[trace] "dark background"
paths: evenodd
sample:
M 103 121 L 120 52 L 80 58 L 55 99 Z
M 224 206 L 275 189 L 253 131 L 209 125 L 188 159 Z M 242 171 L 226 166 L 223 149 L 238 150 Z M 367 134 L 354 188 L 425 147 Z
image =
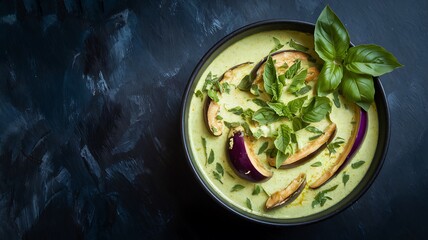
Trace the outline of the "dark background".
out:
M 281 239 L 288 238 L 315 239 L 404 239 L 418 239 L 427 237 L 428 193 L 428 96 L 427 69 L 428 1 L 298 1 L 208 1 L 182 0 L 164 1 L 60 0 L 54 1 L 20 0 L 0 0 L 0 239 L 177 239 L 221 238 L 235 232 L 241 238 Z M 386 161 L 377 179 L 364 196 L 348 209 L 333 217 L 318 223 L 295 227 L 271 227 L 250 222 L 234 216 L 214 202 L 203 190 L 190 170 L 183 152 L 180 137 L 180 109 L 183 92 L 193 69 L 206 51 L 217 41 L 237 28 L 261 20 L 277 18 L 301 20 L 314 23 L 327 3 L 345 24 L 354 44 L 374 43 L 384 47 L 394 54 L 404 67 L 381 77 L 391 111 L 391 139 Z

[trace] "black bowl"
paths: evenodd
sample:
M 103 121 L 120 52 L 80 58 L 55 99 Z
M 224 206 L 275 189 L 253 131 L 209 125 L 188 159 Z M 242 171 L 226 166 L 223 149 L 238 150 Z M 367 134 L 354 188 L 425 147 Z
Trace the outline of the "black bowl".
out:
M 379 78 L 374 77 L 375 92 L 375 101 L 377 109 L 379 128 L 379 133 L 377 147 L 373 160 L 367 172 L 361 181 L 350 194 L 333 206 L 327 209 L 312 215 L 291 219 L 274 219 L 263 217 L 240 210 L 227 202 L 205 181 L 195 164 L 190 148 L 188 134 L 189 129 L 187 123 L 189 112 L 190 98 L 194 91 L 196 86 L 196 80 L 200 78 L 202 74 L 208 66 L 221 52 L 234 43 L 250 35 L 260 32 L 274 30 L 292 30 L 314 34 L 315 24 L 298 21 L 274 20 L 268 20 L 254 23 L 243 27 L 229 34 L 218 42 L 204 55 L 195 68 L 190 78 L 183 96 L 181 114 L 181 131 L 184 148 L 190 166 L 198 181 L 210 196 L 214 198 L 219 204 L 236 214 L 241 216 L 246 219 L 265 224 L 286 226 L 307 224 L 322 220 L 337 214 L 353 204 L 364 194 L 371 185 L 378 174 L 383 164 L 389 143 L 390 124 L 388 107 L 385 94 Z

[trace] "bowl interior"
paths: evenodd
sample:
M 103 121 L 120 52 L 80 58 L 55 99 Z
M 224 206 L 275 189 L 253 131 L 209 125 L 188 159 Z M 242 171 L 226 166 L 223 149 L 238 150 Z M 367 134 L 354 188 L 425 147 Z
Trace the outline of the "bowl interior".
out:
M 389 113 L 384 91 L 379 78 L 374 78 L 375 88 L 376 93 L 375 96 L 379 125 L 379 133 L 377 146 L 374 157 L 371 164 L 364 177 L 352 192 L 334 206 L 312 215 L 298 218 L 288 219 L 277 219 L 264 217 L 246 212 L 230 204 L 224 199 L 206 182 L 196 164 L 190 148 L 189 139 L 189 130 L 188 122 L 190 99 L 196 87 L 196 80 L 199 79 L 208 66 L 221 52 L 234 43 L 248 36 L 262 31 L 279 30 L 292 30 L 314 34 L 314 25 L 309 23 L 296 21 L 270 20 L 252 24 L 239 29 L 223 38 L 208 51 L 198 63 L 191 76 L 183 96 L 181 121 L 182 139 L 188 161 L 198 180 L 206 191 L 220 204 L 229 210 L 247 219 L 258 222 L 274 225 L 294 225 L 310 223 L 324 219 L 333 215 L 345 209 L 357 200 L 368 189 L 379 172 L 383 163 L 388 148 L 390 127 L 389 118 Z

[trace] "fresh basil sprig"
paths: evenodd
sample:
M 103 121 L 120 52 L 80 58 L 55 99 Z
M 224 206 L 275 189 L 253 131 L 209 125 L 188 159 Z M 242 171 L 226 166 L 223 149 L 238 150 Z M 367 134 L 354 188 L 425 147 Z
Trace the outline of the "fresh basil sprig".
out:
M 315 51 L 325 62 L 318 78 L 317 89 L 318 96 L 325 96 L 339 89 L 343 96 L 349 100 L 354 102 L 367 111 L 374 100 L 374 93 L 375 91 L 372 77 L 382 75 L 402 66 L 392 54 L 380 46 L 370 44 L 366 45 L 361 45 L 350 48 L 350 37 L 345 27 L 329 6 L 326 6 L 318 18 L 316 23 L 314 35 L 315 41 Z

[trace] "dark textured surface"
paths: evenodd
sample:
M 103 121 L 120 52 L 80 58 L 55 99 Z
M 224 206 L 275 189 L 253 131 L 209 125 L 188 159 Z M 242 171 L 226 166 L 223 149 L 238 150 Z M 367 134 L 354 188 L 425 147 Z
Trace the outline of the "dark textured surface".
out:
M 201 238 L 206 234 L 217 239 L 234 230 L 242 237 L 324 239 L 352 239 L 357 238 L 382 239 L 425 238 L 427 234 L 428 194 L 428 112 L 427 81 L 428 1 L 422 1 L 256 1 L 156 1 L 62 0 L 54 1 L 22 0 L 16 1 L 0 0 L 0 239 L 148 239 Z M 330 5 L 346 26 L 354 44 L 372 43 L 381 45 L 393 53 L 405 67 L 381 77 L 390 104 L 392 131 L 389 151 L 383 169 L 368 192 L 350 208 L 327 220 L 311 225 L 285 228 L 265 226 L 246 221 L 232 215 L 213 201 L 195 181 L 181 149 L 179 125 L 181 98 L 192 70 L 204 53 L 218 40 L 235 29 L 256 21 L 277 18 L 284 18 L 314 22 L 326 4 Z

